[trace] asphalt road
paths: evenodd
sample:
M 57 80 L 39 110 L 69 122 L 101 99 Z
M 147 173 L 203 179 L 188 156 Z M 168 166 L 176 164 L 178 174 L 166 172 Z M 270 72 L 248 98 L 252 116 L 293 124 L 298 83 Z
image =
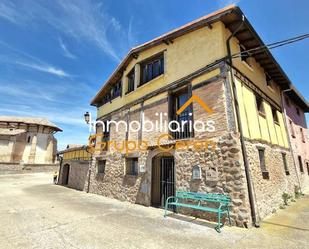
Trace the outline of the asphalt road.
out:
M 268 248 L 308 248 L 309 242 L 309 197 L 306 196 L 286 209 L 278 212 L 264 222 L 261 228 L 244 229 L 232 227 L 224 227 L 220 235 L 213 229 L 214 225 L 205 221 L 188 217 L 174 215 L 164 219 L 162 210 L 118 201 L 111 199 L 74 190 L 52 184 L 52 173 L 30 173 L 28 174 L 12 174 L 0 175 L 0 248 L 123 248 Z

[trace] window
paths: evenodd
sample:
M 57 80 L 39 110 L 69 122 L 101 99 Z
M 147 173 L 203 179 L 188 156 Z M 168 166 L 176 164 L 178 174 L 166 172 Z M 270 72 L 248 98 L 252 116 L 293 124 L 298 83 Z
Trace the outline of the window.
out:
M 104 105 L 105 104 L 111 101 L 111 96 L 109 91 L 103 98 L 102 104 Z
M 284 153 L 282 153 L 283 164 L 284 166 L 285 173 L 286 175 L 290 175 L 288 167 L 286 158 L 286 154 Z
M 28 136 L 27 141 L 27 143 L 30 143 L 31 139 L 31 136 Z
M 299 108 L 296 107 L 296 111 L 297 115 L 300 115 L 300 111 Z
M 160 54 L 160 55 L 149 61 L 147 61 L 141 64 L 141 81 L 140 85 L 142 85 L 151 80 L 155 78 L 164 73 L 164 59 L 163 54 Z
M 129 175 L 136 176 L 138 173 L 138 158 L 127 158 L 126 161 L 126 174 Z
M 272 114 L 274 122 L 279 125 L 278 115 L 277 114 L 277 110 L 274 108 L 272 108 Z
M 295 137 L 295 132 L 292 120 L 289 120 L 290 129 L 291 135 L 291 136 L 295 138 L 296 136 Z
M 266 76 L 266 83 L 268 87 L 273 88 L 273 82 L 271 78 L 267 73 Z
M 306 163 L 307 170 L 308 176 L 309 174 L 309 163 L 307 161 Z
M 105 172 L 106 160 L 98 160 L 97 163 L 97 173 L 100 174 L 105 174 Z
M 298 156 L 298 160 L 300 172 L 303 173 L 304 173 L 303 164 L 302 165 L 302 160 L 301 156 Z
M 135 79 L 135 68 L 133 68 L 130 72 L 127 77 L 128 77 L 128 86 L 127 93 L 134 91 Z
M 256 101 L 257 109 L 259 113 L 260 114 L 264 116 L 265 116 L 265 111 L 263 103 L 263 100 L 260 96 L 256 95 Z
M 245 62 L 249 65 L 248 60 L 248 59 L 250 56 L 248 52 L 246 52 L 246 50 L 244 46 L 240 45 L 241 59 L 241 60 Z
M 265 159 L 265 152 L 264 148 L 259 148 L 258 150 L 259 158 L 260 166 L 262 173 L 263 180 L 264 179 L 269 179 L 269 173 L 266 168 Z
M 111 99 L 117 98 L 117 97 L 121 96 L 121 81 L 120 81 L 114 86 L 113 87 L 111 91 Z
M 300 128 L 300 133 L 302 138 L 302 142 L 305 143 L 305 135 L 302 128 Z
M 108 142 L 110 139 L 110 127 L 107 127 L 107 120 L 104 121 L 104 126 L 105 128 L 103 132 L 102 141 L 102 146 L 103 144 L 102 149 L 103 151 L 107 151 L 108 149 Z
M 191 137 L 193 137 L 193 133 L 192 126 L 190 130 L 190 124 L 189 126 L 190 120 L 192 123 L 192 105 L 189 105 L 183 112 L 178 115 L 176 113 L 179 108 L 189 99 L 188 89 L 186 87 L 185 89 L 178 92 L 170 96 L 170 120 L 173 121 L 173 120 L 178 122 L 179 126 L 175 123 L 172 123 L 171 127 L 174 132 L 172 132 L 172 136 L 176 139 L 183 139 Z
M 194 167 L 193 165 L 192 174 L 192 179 L 195 180 L 200 180 L 201 178 L 201 167 L 199 165 L 195 165 Z

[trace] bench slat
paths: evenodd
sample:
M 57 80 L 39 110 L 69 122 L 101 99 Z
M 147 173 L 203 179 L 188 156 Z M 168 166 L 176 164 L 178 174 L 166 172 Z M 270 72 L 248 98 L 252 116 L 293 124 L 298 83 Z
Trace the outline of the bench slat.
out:
M 176 206 L 189 208 L 205 211 L 216 213 L 220 212 L 222 213 L 226 212 L 226 211 L 218 209 L 219 208 L 213 208 L 205 206 L 199 206 L 191 204 L 182 203 L 176 202 L 172 202 L 168 204 L 173 205 L 175 205 Z

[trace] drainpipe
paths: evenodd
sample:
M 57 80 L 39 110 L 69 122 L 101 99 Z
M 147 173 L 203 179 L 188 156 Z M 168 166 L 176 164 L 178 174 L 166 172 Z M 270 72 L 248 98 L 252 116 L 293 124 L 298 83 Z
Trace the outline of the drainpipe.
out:
M 255 227 L 259 227 L 260 226 L 259 222 L 257 218 L 253 190 L 253 186 L 250 173 L 245 143 L 243 134 L 243 130 L 241 125 L 241 121 L 239 108 L 236 87 L 233 72 L 233 67 L 231 51 L 230 45 L 230 41 L 241 28 L 243 26 L 245 18 L 243 14 L 242 17 L 242 22 L 237 28 L 228 38 L 226 42 L 228 57 L 228 61 L 230 65 L 230 71 L 232 87 L 232 91 L 234 96 L 235 109 L 238 128 L 240 135 L 240 139 L 241 145 L 244 164 L 247 181 L 248 193 L 251 210 L 251 214 L 253 223 Z
M 289 130 L 287 126 L 288 122 L 287 124 L 286 114 L 286 110 L 285 106 L 283 102 L 284 94 L 286 92 L 294 90 L 290 88 L 289 89 L 283 90 L 281 92 L 281 105 L 283 109 L 283 116 L 285 127 L 287 134 L 287 138 L 290 149 L 290 153 L 291 152 L 294 165 L 299 187 L 300 192 L 301 190 L 301 184 L 297 169 L 296 162 L 293 151 L 292 144 L 290 139 L 290 135 Z

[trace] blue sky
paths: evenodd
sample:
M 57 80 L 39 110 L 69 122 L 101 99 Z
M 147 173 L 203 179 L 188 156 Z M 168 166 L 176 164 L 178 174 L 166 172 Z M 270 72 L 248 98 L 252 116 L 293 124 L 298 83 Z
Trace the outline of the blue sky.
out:
M 63 148 L 69 143 L 85 144 L 88 137 L 88 128 L 84 122 L 83 117 L 84 111 L 91 111 L 94 116 L 97 110 L 89 105 L 90 100 L 131 47 L 147 41 L 170 30 L 232 3 L 237 3 L 242 9 L 265 43 L 269 43 L 307 33 L 308 29 L 309 2 L 305 0 L 294 1 L 286 0 L 259 1 L 203 0 L 174 0 L 170 1 L 162 0 L 151 1 L 141 0 L 122 1 L 118 0 L 90 1 L 82 0 L 66 1 L 30 0 L 18 1 L 0 0 L 0 115 L 39 116 L 48 118 L 64 130 L 56 135 L 58 142 L 59 148 Z M 302 93 L 307 100 L 309 96 L 309 91 L 307 79 L 309 55 L 308 49 L 309 40 L 272 50 L 273 54 L 294 84 Z

